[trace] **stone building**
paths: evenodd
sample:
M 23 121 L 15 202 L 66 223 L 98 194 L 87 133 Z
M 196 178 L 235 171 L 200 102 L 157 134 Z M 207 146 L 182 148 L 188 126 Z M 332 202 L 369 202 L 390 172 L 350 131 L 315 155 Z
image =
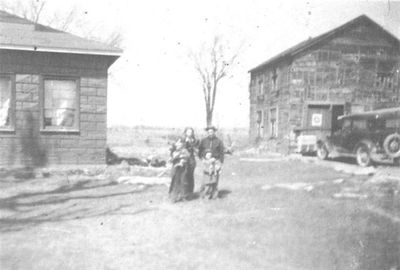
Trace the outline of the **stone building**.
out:
M 88 40 L 29 21 L 0 10 L 0 166 L 43 166 L 49 164 L 96 164 L 105 163 L 107 104 L 107 78 L 108 68 L 121 56 L 122 50 L 97 42 Z
M 286 153 L 290 151 L 298 135 L 306 133 L 320 136 L 334 132 L 338 128 L 337 117 L 344 114 L 365 111 L 382 108 L 399 106 L 400 84 L 400 42 L 397 38 L 366 16 L 362 15 L 348 22 L 341 26 L 319 36 L 307 40 L 287 50 L 250 70 L 251 80 L 249 89 L 250 93 L 250 138 L 253 142 L 257 139 L 264 141 L 269 150 Z

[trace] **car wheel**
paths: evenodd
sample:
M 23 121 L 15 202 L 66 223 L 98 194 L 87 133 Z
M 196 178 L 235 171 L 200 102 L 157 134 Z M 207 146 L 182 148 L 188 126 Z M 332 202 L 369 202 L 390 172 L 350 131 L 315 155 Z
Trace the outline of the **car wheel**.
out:
M 390 134 L 392 135 L 387 136 L 383 143 L 383 147 L 385 151 L 390 157 L 395 158 L 399 158 L 400 156 L 400 134 L 396 133 Z
M 322 143 L 318 145 L 317 150 L 317 154 L 318 158 L 322 160 L 326 160 L 328 158 L 329 154 L 329 152 L 325 144 L 323 143 Z
M 366 167 L 370 165 L 371 165 L 371 161 L 370 150 L 368 146 L 364 144 L 361 145 L 356 148 L 356 158 L 358 165 L 363 166 L 361 167 Z

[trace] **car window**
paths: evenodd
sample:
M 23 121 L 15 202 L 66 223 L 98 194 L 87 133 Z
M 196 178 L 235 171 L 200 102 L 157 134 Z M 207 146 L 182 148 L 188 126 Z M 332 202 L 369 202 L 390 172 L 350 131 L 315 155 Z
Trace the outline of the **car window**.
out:
M 349 130 L 351 127 L 351 120 L 347 119 L 346 118 L 343 122 L 342 127 L 343 130 Z
M 386 128 L 399 128 L 400 126 L 400 119 L 390 119 L 386 120 Z
M 367 124 L 366 120 L 353 120 L 353 129 L 366 130 L 367 128 Z
M 386 127 L 386 120 L 380 119 L 370 119 L 372 120 L 368 120 L 368 129 L 374 131 L 380 130 L 384 130 Z

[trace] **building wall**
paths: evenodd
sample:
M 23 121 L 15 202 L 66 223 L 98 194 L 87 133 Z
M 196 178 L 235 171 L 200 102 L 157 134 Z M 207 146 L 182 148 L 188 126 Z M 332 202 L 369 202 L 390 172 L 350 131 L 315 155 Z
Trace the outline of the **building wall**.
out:
M 100 164 L 105 162 L 107 103 L 107 69 L 112 61 L 108 57 L 49 53 L 42 53 L 11 51 L 0 51 L 0 74 L 11 74 L 15 79 L 15 127 L 15 131 L 0 131 L 0 166 L 42 166 L 54 164 Z M 80 82 L 79 96 L 80 102 L 80 112 L 79 131 L 70 133 L 62 131 L 58 132 L 40 131 L 40 110 L 39 106 L 40 78 L 47 75 L 66 76 L 78 77 Z
M 275 151 L 284 152 L 286 147 L 288 147 L 287 142 L 281 139 L 289 135 L 289 128 L 287 124 L 290 118 L 289 110 L 290 90 L 290 74 L 289 70 L 290 66 L 288 62 L 283 62 L 279 65 L 253 74 L 251 74 L 250 93 L 250 125 L 249 134 L 251 142 L 262 140 L 270 150 Z M 261 121 L 257 121 L 258 115 L 257 111 L 262 113 Z M 276 119 L 275 127 L 274 129 L 270 121 Z M 277 132 L 273 133 L 276 128 Z
M 260 135 L 272 151 L 288 152 L 295 130 L 306 128 L 307 118 L 307 109 L 310 104 L 341 104 L 345 106 L 347 113 L 399 106 L 400 102 L 400 55 L 399 48 L 388 40 L 378 28 L 367 25 L 362 25 L 346 32 L 328 42 L 322 43 L 294 59 L 284 60 L 277 64 L 251 74 L 250 95 L 250 140 L 254 141 Z M 259 109 L 268 111 L 274 107 L 279 107 L 279 128 L 277 138 L 272 138 L 268 132 L 269 128 L 269 119 L 263 119 L 264 131 L 261 135 L 257 132 L 256 113 Z M 265 77 L 271 76 L 276 68 L 278 79 L 278 95 L 274 95 L 274 91 L 269 87 L 265 87 L 264 91 L 260 90 L 259 81 L 265 81 Z
M 306 104 L 348 104 L 346 113 L 357 111 L 366 111 L 399 105 L 399 84 L 400 55 L 397 47 L 387 41 L 381 31 L 364 26 L 360 26 L 323 45 L 319 48 L 295 59 L 291 65 L 291 94 L 290 103 L 295 110 L 302 111 L 302 118 L 294 116 L 291 123 L 298 127 L 305 127 Z

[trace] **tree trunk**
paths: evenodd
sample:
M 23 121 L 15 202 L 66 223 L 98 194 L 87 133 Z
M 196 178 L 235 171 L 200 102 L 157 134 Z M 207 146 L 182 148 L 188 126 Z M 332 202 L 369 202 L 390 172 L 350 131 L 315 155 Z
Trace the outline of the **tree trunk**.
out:
M 206 119 L 207 127 L 212 125 L 212 123 L 213 113 L 210 111 L 206 111 Z

